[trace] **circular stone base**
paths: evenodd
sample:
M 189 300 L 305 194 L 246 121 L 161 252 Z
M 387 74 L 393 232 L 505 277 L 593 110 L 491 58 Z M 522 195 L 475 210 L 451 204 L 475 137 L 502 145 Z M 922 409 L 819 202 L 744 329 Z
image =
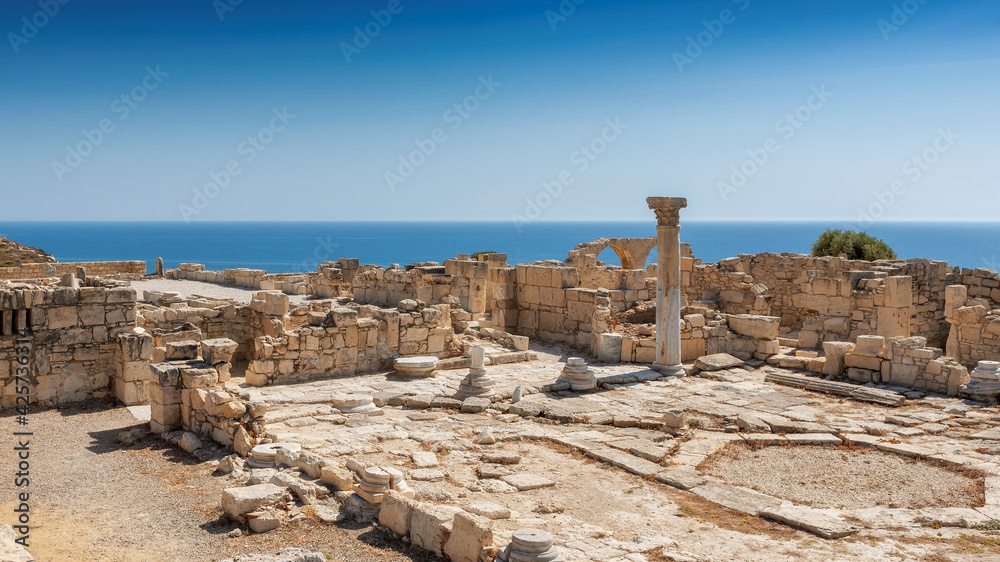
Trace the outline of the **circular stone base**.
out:
M 394 362 L 394 369 L 397 376 L 412 378 L 424 378 L 434 376 L 439 361 L 437 357 L 423 356 L 418 357 L 405 357 L 397 358 Z

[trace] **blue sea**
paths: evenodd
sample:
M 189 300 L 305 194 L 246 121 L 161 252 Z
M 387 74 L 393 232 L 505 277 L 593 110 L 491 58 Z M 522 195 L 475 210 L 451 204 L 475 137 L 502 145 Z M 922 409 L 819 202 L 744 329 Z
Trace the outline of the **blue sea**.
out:
M 190 224 L 167 222 L 0 222 L 0 236 L 47 251 L 60 261 L 145 260 L 151 271 L 156 257 L 162 257 L 169 268 L 183 262 L 201 263 L 214 270 L 238 267 L 260 268 L 272 273 L 314 271 L 319 262 L 344 257 L 360 258 L 361 263 L 382 264 L 445 260 L 458 254 L 491 251 L 507 253 L 510 264 L 547 259 L 563 259 L 577 244 L 603 237 L 643 237 L 656 235 L 654 220 L 630 222 L 539 222 L 525 225 L 519 234 L 511 222 L 207 222 Z M 888 222 L 874 224 L 866 231 L 886 241 L 903 258 L 921 257 L 948 261 L 951 265 L 1000 269 L 1000 223 L 916 223 Z M 684 221 L 680 239 L 691 244 L 697 257 L 708 263 L 743 253 L 774 252 L 809 252 L 812 243 L 825 228 L 843 228 L 851 226 L 826 222 L 718 222 Z M 617 258 L 609 248 L 601 256 L 602 261 L 619 266 Z

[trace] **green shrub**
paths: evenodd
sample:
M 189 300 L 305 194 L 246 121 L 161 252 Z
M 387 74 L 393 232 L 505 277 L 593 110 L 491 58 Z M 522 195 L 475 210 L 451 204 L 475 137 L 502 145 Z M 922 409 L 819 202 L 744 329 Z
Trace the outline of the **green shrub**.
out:
M 871 261 L 880 260 L 897 260 L 896 252 L 883 241 L 868 235 L 865 231 L 859 232 L 848 230 L 826 229 L 812 246 L 812 256 L 838 256 L 845 253 L 849 259 L 855 259 Z
M 483 255 L 499 253 L 495 251 L 482 251 L 480 252 L 476 252 L 470 255 L 470 259 L 473 260 L 478 260 L 479 256 Z

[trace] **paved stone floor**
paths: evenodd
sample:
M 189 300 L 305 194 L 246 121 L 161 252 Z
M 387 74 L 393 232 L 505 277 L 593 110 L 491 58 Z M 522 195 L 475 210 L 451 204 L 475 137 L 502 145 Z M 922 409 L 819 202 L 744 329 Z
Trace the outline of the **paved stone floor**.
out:
M 653 549 L 670 559 L 782 560 L 787 559 L 918 559 L 948 548 L 948 540 L 958 540 L 965 528 L 1000 518 L 1000 410 L 973 402 L 911 392 L 907 405 L 895 408 L 852 401 L 764 382 L 764 375 L 775 367 L 739 368 L 676 379 L 658 379 L 658 374 L 635 365 L 593 365 L 601 386 L 589 392 L 551 391 L 569 352 L 557 347 L 535 345 L 538 361 L 487 366 L 501 396 L 508 397 L 516 386 L 524 388 L 525 398 L 516 405 L 502 399 L 483 412 L 463 413 L 439 397 L 451 396 L 468 370 L 442 370 L 434 378 L 407 380 L 385 373 L 258 388 L 242 386 L 252 399 L 268 401 L 267 430 L 275 441 L 300 443 L 303 448 L 347 468 L 376 464 L 400 468 L 421 500 L 464 507 L 473 502 L 490 502 L 511 510 L 511 517 L 493 521 L 498 545 L 504 545 L 515 529 L 536 526 L 550 531 L 569 560 L 645 560 Z M 985 506 L 917 510 L 879 505 L 850 510 L 812 509 L 702 475 L 696 466 L 734 440 L 771 444 L 805 444 L 873 447 L 888 452 L 981 471 L 985 476 Z M 795 548 L 771 532 L 741 531 L 747 520 L 713 521 L 686 515 L 689 505 L 704 499 L 738 517 L 762 516 L 811 530 L 811 534 L 794 532 Z M 343 416 L 330 404 L 332 394 L 370 393 L 383 408 L 380 416 Z M 662 413 L 671 407 L 685 410 L 692 428 L 677 437 L 663 430 Z M 510 453 L 520 459 L 514 464 L 496 463 L 493 453 Z M 844 535 L 847 539 L 825 541 L 816 537 Z

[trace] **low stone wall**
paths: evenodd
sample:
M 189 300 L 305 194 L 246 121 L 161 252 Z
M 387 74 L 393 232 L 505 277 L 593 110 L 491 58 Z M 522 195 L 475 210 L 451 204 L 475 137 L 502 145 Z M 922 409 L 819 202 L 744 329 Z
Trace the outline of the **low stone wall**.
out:
M 31 403 L 45 405 L 63 404 L 108 396 L 111 391 L 111 377 L 117 370 L 117 364 L 120 360 L 120 346 L 115 337 L 134 328 L 136 315 L 136 293 L 131 287 L 84 287 L 78 288 L 24 286 L 0 290 L 0 383 L 2 387 L 2 405 L 13 405 L 16 395 L 15 387 L 16 339 L 20 337 L 28 340 L 31 351 L 29 380 Z
M 314 378 L 326 375 L 345 376 L 391 368 L 394 357 L 410 355 L 432 355 L 447 358 L 461 353 L 455 345 L 448 304 L 419 309 L 414 302 L 411 310 L 382 309 L 371 305 L 354 308 L 334 308 L 326 314 L 310 312 L 310 324 L 273 336 L 264 336 L 256 339 L 253 358 L 247 370 L 247 383 L 256 386 Z
M 197 281 L 229 285 L 239 287 L 272 291 L 281 291 L 287 294 L 298 295 L 313 295 L 316 289 L 315 280 L 319 273 L 296 273 L 268 274 L 265 270 L 242 268 L 227 269 L 220 271 L 206 270 L 203 264 L 181 263 L 178 268 L 166 270 L 164 274 L 165 278 Z
M 947 286 L 945 313 L 947 320 L 951 325 L 946 349 L 949 356 L 955 357 L 960 363 L 969 367 L 973 367 L 983 360 L 1000 360 L 1000 309 L 992 299 L 985 297 L 982 289 L 974 292 L 981 296 L 971 297 L 972 288 L 964 285 Z M 990 280 L 983 277 L 984 282 Z
M 706 309 L 688 308 L 682 316 L 681 331 L 681 358 L 684 363 L 692 362 L 701 356 L 719 353 L 727 353 L 744 360 L 755 359 L 765 360 L 779 351 L 777 318 L 753 315 L 723 315 Z M 655 362 L 655 337 L 651 335 L 641 336 L 622 336 L 621 362 L 648 363 Z
M 490 262 L 461 259 L 448 259 L 443 266 L 435 262 L 409 265 L 402 269 L 395 267 L 385 268 L 369 265 L 362 266 L 353 276 L 352 289 L 355 301 L 359 303 L 392 307 L 404 300 L 418 300 L 430 304 L 453 303 L 473 314 L 484 314 L 487 309 L 487 290 Z
M 877 383 L 892 384 L 955 396 L 961 386 L 967 384 L 970 378 L 968 370 L 952 358 L 944 356 L 940 348 L 928 347 L 926 338 L 918 336 L 905 338 L 898 337 L 888 338 L 867 335 L 858 337 L 856 344 L 846 343 L 837 344 L 841 350 L 836 350 L 828 344 L 825 364 L 822 373 L 833 375 L 845 374 L 849 380 L 860 383 Z
M 68 273 L 76 273 L 78 267 L 83 267 L 88 276 L 106 276 L 127 275 L 144 276 L 147 271 L 145 261 L 103 261 L 101 262 L 30 263 L 9 267 L 0 267 L 0 279 L 13 280 L 38 279 L 52 277 L 60 277 Z

